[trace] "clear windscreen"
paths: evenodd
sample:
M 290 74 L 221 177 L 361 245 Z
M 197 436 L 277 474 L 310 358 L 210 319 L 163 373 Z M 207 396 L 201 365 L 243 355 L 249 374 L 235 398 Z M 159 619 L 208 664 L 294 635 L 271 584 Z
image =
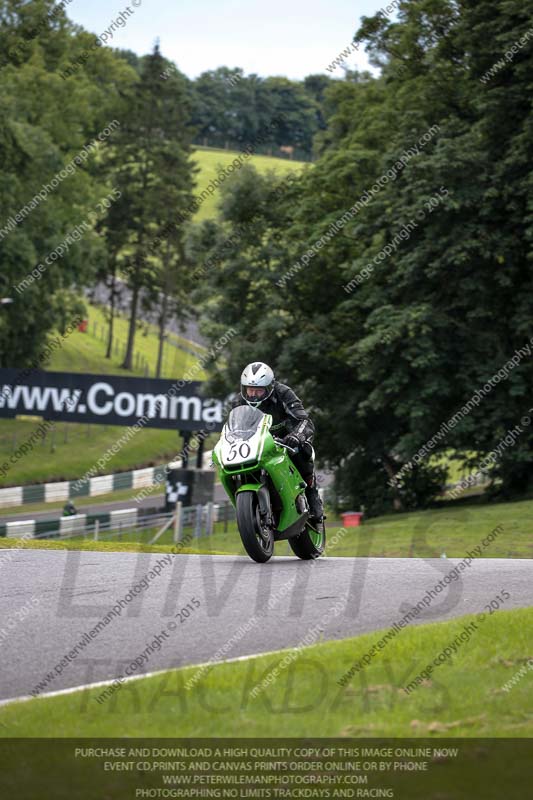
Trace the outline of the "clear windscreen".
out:
M 258 409 L 245 405 L 237 407 L 231 411 L 227 423 L 227 433 L 229 439 L 248 439 L 252 437 L 262 422 L 265 415 Z

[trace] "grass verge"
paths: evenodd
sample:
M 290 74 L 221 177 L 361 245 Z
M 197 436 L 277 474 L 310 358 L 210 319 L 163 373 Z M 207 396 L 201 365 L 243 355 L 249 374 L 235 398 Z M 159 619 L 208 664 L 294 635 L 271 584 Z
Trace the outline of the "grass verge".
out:
M 115 535 L 112 540 L 102 540 L 96 541 L 89 539 L 57 540 L 20 540 L 0 538 L 0 550 L 19 550 L 23 549 L 38 550 L 62 550 L 107 552 L 114 553 L 118 552 L 131 553 L 171 553 L 175 552 L 174 544 L 160 545 L 156 544 L 152 545 L 133 541 L 118 541 Z M 195 547 L 180 547 L 179 554 L 197 554 Z M 211 554 L 216 555 L 227 555 L 212 549 Z
M 501 526 L 497 536 L 482 550 L 480 557 L 512 558 L 516 557 L 533 558 L 533 500 L 502 503 L 484 503 L 476 502 L 448 503 L 434 509 L 402 514 L 391 514 L 371 519 L 358 528 L 350 528 L 345 536 L 341 537 L 336 546 L 328 549 L 329 555 L 346 556 L 365 555 L 395 557 L 414 557 L 433 558 L 445 555 L 450 558 L 463 558 L 467 552 L 481 543 L 492 531 Z
M 496 504 L 450 504 L 435 509 L 404 514 L 391 514 L 374 518 L 356 528 L 342 528 L 342 521 L 331 518 L 327 520 L 327 555 L 350 557 L 400 557 L 439 558 L 444 554 L 449 558 L 463 558 L 469 550 L 477 547 L 496 529 L 501 526 L 486 547 L 482 547 L 478 557 L 509 558 L 533 558 L 533 500 Z M 217 551 L 232 554 L 243 554 L 243 550 L 236 525 L 231 523 L 225 533 L 223 523 L 217 523 L 214 536 L 195 539 L 194 546 L 197 552 L 209 553 L 214 546 Z M 274 552 L 280 556 L 290 552 L 286 542 L 278 542 Z
M 95 702 L 103 687 L 54 698 L 35 699 L 25 703 L 15 703 L 0 709 L 0 737 L 232 737 L 362 737 L 533 737 L 533 711 L 530 704 L 532 675 L 528 674 L 508 692 L 502 688 L 532 655 L 533 609 L 497 612 L 487 617 L 468 641 L 463 643 L 452 660 L 437 668 L 430 679 L 408 694 L 403 687 L 477 617 L 470 615 L 456 620 L 406 628 L 343 688 L 337 681 L 382 636 L 380 632 L 237 662 L 216 664 L 187 692 L 185 684 L 199 668 L 189 667 L 125 684 L 105 703 Z M 280 669 L 277 678 L 254 698 L 251 691 L 276 668 Z M 194 636 L 193 626 L 171 645 L 182 650 L 187 636 Z M 295 658 L 284 668 L 280 667 L 284 657 L 292 653 Z
M 451 504 L 432 510 L 374 518 L 359 527 L 343 529 L 340 520 L 329 519 L 327 525 L 328 546 L 326 554 L 330 556 L 355 557 L 397 557 L 438 558 L 445 554 L 447 558 L 461 559 L 473 550 L 477 558 L 533 558 L 533 500 L 498 504 Z M 245 555 L 236 524 L 228 523 L 226 531 L 224 523 L 216 523 L 212 537 L 205 536 L 195 539 L 190 548 L 190 552 L 236 555 Z M 123 532 L 135 549 L 136 541 L 144 545 L 149 534 Z M 168 553 L 172 546 L 172 532 L 168 531 L 158 542 Z M 275 549 L 275 555 L 293 554 L 286 542 L 278 542 Z M 99 549 L 99 544 L 85 540 L 83 549 Z M 81 547 L 81 540 L 68 542 L 69 548 Z M 32 546 L 46 546 L 45 542 L 33 542 Z M 59 542 L 54 546 L 61 547 L 68 543 Z M 486 539 L 492 533 L 492 542 Z M 474 550 L 481 545 L 480 553 Z M 488 543 L 482 547 L 483 539 Z

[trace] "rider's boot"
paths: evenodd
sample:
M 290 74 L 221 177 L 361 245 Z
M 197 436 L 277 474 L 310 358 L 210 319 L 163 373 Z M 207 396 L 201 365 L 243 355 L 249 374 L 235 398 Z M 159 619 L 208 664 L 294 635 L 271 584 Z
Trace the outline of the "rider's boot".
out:
M 308 479 L 307 478 L 306 495 L 310 511 L 310 517 L 318 522 L 322 520 L 324 516 L 323 510 L 323 506 L 316 483 L 316 476 L 314 472 Z

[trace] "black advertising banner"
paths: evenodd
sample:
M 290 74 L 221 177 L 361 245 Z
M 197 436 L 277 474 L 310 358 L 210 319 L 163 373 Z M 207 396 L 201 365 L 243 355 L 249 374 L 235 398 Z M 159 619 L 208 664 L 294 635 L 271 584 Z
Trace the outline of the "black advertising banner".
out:
M 203 382 L 193 381 L 126 377 L 113 375 L 98 375 L 75 373 L 64 373 L 29 370 L 25 373 L 15 369 L 0 369 L 0 417 L 14 417 L 20 415 L 38 416 L 48 420 L 126 426 L 138 425 L 142 427 L 197 431 L 206 429 L 213 431 L 221 431 L 223 419 L 223 402 L 219 399 L 205 396 L 202 392 Z
M 391 798 L 405 800 L 526 800 L 533 784 L 533 740 L 527 739 L 292 739 L 86 739 L 0 739 L 0 796 L 20 800 L 73 800 L 184 798 L 305 798 L 309 800 L 323 800 L 337 798 Z

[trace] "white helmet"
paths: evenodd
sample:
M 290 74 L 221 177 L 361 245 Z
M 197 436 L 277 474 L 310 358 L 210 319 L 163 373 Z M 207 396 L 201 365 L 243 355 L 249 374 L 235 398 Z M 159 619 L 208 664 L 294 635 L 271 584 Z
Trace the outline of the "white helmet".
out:
M 274 387 L 274 375 L 273 371 L 267 364 L 260 362 L 253 362 L 245 367 L 241 376 L 241 395 L 248 404 L 253 407 L 257 407 L 272 394 Z

